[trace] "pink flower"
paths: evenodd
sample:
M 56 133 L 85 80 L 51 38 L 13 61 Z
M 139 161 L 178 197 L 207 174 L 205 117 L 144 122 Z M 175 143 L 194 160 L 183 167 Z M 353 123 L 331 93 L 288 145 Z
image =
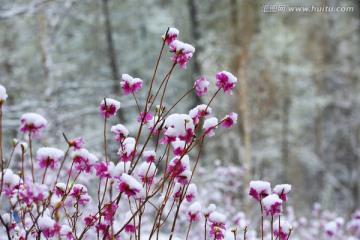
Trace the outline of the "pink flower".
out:
M 63 151 L 60 150 L 55 148 L 47 147 L 41 147 L 37 152 L 36 160 L 39 161 L 39 164 L 41 168 L 45 168 L 49 167 L 54 170 L 58 163 L 64 155 Z
M 218 125 L 218 119 L 216 117 L 212 117 L 210 118 L 205 120 L 204 123 L 203 128 L 205 132 L 205 134 L 209 137 L 213 137 L 215 134 L 214 130 L 217 129 Z
M 75 168 L 76 170 L 81 172 L 84 171 L 87 173 L 91 173 L 95 164 L 98 160 L 98 159 L 95 155 L 88 152 L 88 150 L 81 148 L 80 150 L 72 152 L 71 157 L 73 159 Z
M 172 148 L 173 146 L 173 151 L 174 155 L 179 156 L 181 156 L 184 152 L 185 146 L 185 144 L 186 146 L 185 141 L 183 141 L 178 138 L 176 138 L 176 140 L 172 142 L 171 141 Z
M 267 196 L 271 193 L 270 183 L 269 182 L 259 181 L 252 181 L 251 180 L 250 185 L 249 195 L 253 197 L 255 200 L 260 201 L 260 197 L 262 199 Z
M 119 101 L 109 98 L 103 99 L 100 105 L 100 116 L 102 117 L 109 118 L 110 116 L 114 116 L 119 109 L 120 109 L 120 105 L 121 105 Z
M 176 157 L 171 160 L 168 166 L 167 171 L 170 175 L 171 178 L 176 178 L 180 176 L 184 171 L 190 168 L 189 163 L 189 157 L 186 155 L 184 155 L 180 161 L 180 157 Z
M 175 28 L 169 28 L 169 30 L 167 32 L 166 38 L 165 36 L 166 32 L 162 37 L 162 39 L 167 41 L 165 42 L 169 45 L 177 38 L 179 34 L 179 30 Z
M 125 139 L 121 145 L 121 146 L 118 151 L 118 156 L 119 154 L 120 161 L 125 162 L 131 161 L 136 155 L 135 147 L 136 141 L 134 138 L 129 137 Z
M 233 90 L 237 81 L 237 78 L 235 77 L 230 73 L 226 71 L 223 71 L 216 74 L 216 79 L 218 80 L 216 84 L 217 87 L 222 88 L 224 92 L 230 95 L 234 94 L 233 93 Z
M 75 184 L 71 190 L 70 194 L 68 195 L 72 198 L 79 204 L 81 205 L 85 205 L 86 203 L 90 201 L 90 197 L 87 193 L 87 188 L 84 186 L 80 184 Z
M 208 218 L 211 225 L 210 235 L 212 235 L 216 238 L 214 239 L 223 239 L 226 228 L 225 222 L 226 220 L 226 216 L 220 213 L 214 211 L 214 212 L 211 213 Z
M 190 222 L 196 222 L 200 220 L 201 212 L 201 204 L 198 202 L 193 202 L 195 203 L 191 204 L 188 210 L 187 215 L 187 220 Z
M 195 128 L 193 121 L 189 115 L 185 114 L 180 114 L 176 113 L 168 116 L 165 121 L 163 125 L 164 134 L 164 138 L 160 140 L 160 143 L 165 144 L 171 143 L 171 142 L 175 141 L 177 137 L 181 140 L 185 141 L 186 143 L 190 143 L 194 136 L 194 132 Z
M 108 172 L 108 167 L 106 163 L 102 162 L 98 163 L 100 164 L 95 164 L 94 167 L 96 170 L 96 176 L 100 176 L 100 179 L 107 178 L 111 178 L 111 176 Z
M 73 140 L 69 141 L 68 140 L 69 147 L 74 147 L 74 150 L 79 150 L 84 147 L 85 141 L 82 137 L 80 137 Z
M 186 196 L 185 197 L 187 202 L 192 202 L 193 200 L 196 196 L 197 192 L 197 188 L 195 184 L 194 183 L 190 183 L 192 184 L 189 184 L 186 194 Z
M 138 171 L 138 175 L 139 177 L 143 183 L 151 185 L 155 176 L 156 172 L 156 167 L 154 163 L 149 163 L 145 162 L 141 164 L 139 169 Z
M 194 124 L 198 124 L 201 118 L 202 118 L 211 114 L 212 109 L 207 105 L 205 104 L 201 104 L 190 110 L 189 115 L 192 119 Z
M 133 177 L 125 173 L 123 173 L 120 178 L 120 182 L 118 188 L 120 192 L 125 194 L 129 197 L 133 196 L 136 197 L 138 193 L 140 193 L 143 189 L 141 184 Z
M 120 83 L 122 89 L 125 95 L 137 93 L 142 87 L 142 85 L 143 81 L 139 78 L 134 78 L 127 74 L 122 74 L 122 79 Z
M 193 55 L 195 51 L 195 49 L 192 45 L 185 43 L 182 42 L 178 40 L 174 40 L 170 45 L 170 52 L 173 52 L 174 54 L 172 58 L 171 57 L 171 61 L 178 64 L 180 68 L 186 69 L 186 65 Z
M 57 183 L 54 190 L 55 190 L 55 194 L 58 196 L 62 196 L 60 197 L 64 196 L 66 188 L 66 185 L 63 183 Z
M 282 201 L 277 194 L 273 194 L 266 197 L 262 200 L 262 202 L 265 213 L 266 216 L 270 215 L 273 216 L 279 216 L 282 210 Z
M 46 126 L 47 122 L 47 120 L 43 117 L 40 115 L 36 113 L 25 113 L 27 114 L 23 114 L 21 118 L 21 124 L 20 131 L 24 133 L 31 133 L 38 134 L 40 130 Z
M 84 221 L 87 227 L 89 227 L 93 226 L 98 219 L 96 216 L 90 215 L 86 217 L 85 216 Z
M 280 185 L 276 185 L 273 190 L 273 193 L 278 195 L 281 200 L 286 201 L 288 200 L 288 196 L 287 195 L 291 190 L 291 185 L 287 184 L 282 184 Z
M 278 221 L 275 221 L 274 224 L 274 236 L 278 237 L 281 240 L 287 240 L 291 230 L 292 230 L 292 226 L 286 221 L 282 220 L 280 222 L 280 230 L 279 227 Z
M 49 216 L 43 215 L 44 216 L 40 216 L 37 222 L 40 229 L 41 230 L 44 237 L 49 238 L 53 237 L 58 233 L 60 232 L 61 228 L 61 226 L 57 225 L 57 223 L 52 219 Z
M 156 152 L 153 150 L 147 150 L 149 151 L 144 151 L 142 155 L 145 159 L 146 162 L 148 163 L 155 162 Z
M 123 125 L 122 124 L 118 124 L 116 125 L 111 127 L 111 131 L 114 135 L 114 140 L 121 142 L 128 137 L 129 133 L 128 129 Z
M 139 123 L 143 123 L 145 124 L 149 121 L 153 119 L 153 117 L 150 112 L 147 112 L 144 118 L 144 114 L 142 111 L 141 113 L 137 120 Z
M 196 91 L 198 96 L 200 97 L 205 95 L 207 93 L 208 89 L 208 88 L 210 84 L 206 79 L 205 77 L 201 77 L 200 79 L 196 80 L 196 81 L 194 85 Z
M 226 128 L 230 128 L 236 124 L 237 122 L 238 114 L 237 114 L 233 112 L 230 113 L 224 117 L 221 121 L 221 126 Z
M 103 212 L 104 219 L 109 222 L 112 222 L 114 219 L 114 215 L 118 207 L 119 206 L 115 203 L 108 203 L 106 204 L 105 204 Z

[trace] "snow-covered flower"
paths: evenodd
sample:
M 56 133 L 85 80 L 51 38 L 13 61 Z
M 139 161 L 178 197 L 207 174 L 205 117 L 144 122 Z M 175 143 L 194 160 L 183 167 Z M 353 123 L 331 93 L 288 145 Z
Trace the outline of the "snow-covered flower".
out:
M 210 82 L 205 79 L 207 78 L 203 77 L 199 78 L 201 79 L 196 80 L 194 85 L 196 92 L 199 97 L 203 96 L 207 93 L 209 85 L 210 85 Z
M 189 160 L 189 159 L 188 155 L 184 155 L 182 158 L 178 157 L 173 158 L 170 162 L 168 166 L 167 171 L 170 175 L 171 178 L 176 178 L 180 176 L 184 171 L 190 169 Z
M 106 203 L 104 206 L 102 214 L 103 215 L 105 220 L 109 222 L 113 221 L 114 219 L 114 215 L 118 207 L 118 205 L 117 204 L 112 202 L 113 203 Z
M 57 223 L 53 219 L 46 215 L 42 215 L 44 216 L 40 216 L 37 222 L 40 229 L 45 238 L 49 238 L 53 237 L 60 232 L 61 228 L 61 226 L 57 225 Z
M 183 154 L 186 143 L 178 138 L 176 138 L 176 140 L 172 142 L 171 141 L 172 148 L 173 146 L 173 151 L 174 155 L 175 155 L 179 156 Z
M 175 63 L 176 62 L 181 68 L 186 69 L 186 65 L 193 55 L 195 51 L 195 49 L 192 45 L 182 42 L 178 40 L 174 40 L 170 45 L 170 52 L 173 52 L 174 54 L 172 58 L 171 57 L 171 61 Z
M 119 191 L 125 194 L 129 197 L 133 197 L 132 196 L 136 197 L 138 193 L 139 193 L 144 190 L 143 189 L 142 184 L 141 184 L 133 177 L 125 173 L 123 173 L 120 178 L 120 182 L 118 188 Z
M 146 184 L 150 184 L 151 185 L 155 176 L 156 172 L 156 167 L 154 163 L 150 162 L 150 163 L 145 162 L 141 164 L 138 171 L 138 175 L 142 182 Z
M 237 82 L 237 78 L 231 74 L 232 73 L 225 71 L 223 71 L 216 74 L 216 79 L 218 80 L 216 84 L 217 87 L 222 88 L 224 92 L 230 95 L 234 94 L 233 93 L 233 90 Z
M 208 219 L 211 224 L 210 231 L 210 235 L 214 236 L 215 239 L 223 239 L 225 233 L 226 227 L 225 222 L 226 224 L 226 216 L 218 212 L 214 211 L 209 215 Z
M 179 34 L 179 30 L 175 28 L 171 27 L 167 32 L 167 34 L 165 37 L 166 32 L 162 37 L 163 41 L 164 40 L 166 39 L 166 43 L 169 45 L 177 38 Z
M 230 113 L 224 117 L 221 121 L 221 126 L 226 128 L 230 128 L 236 124 L 237 123 L 238 115 L 237 113 L 232 112 Z
M 287 196 L 288 194 L 291 190 L 291 185 L 289 184 L 279 184 L 281 185 L 276 185 L 273 190 L 273 193 L 278 195 L 280 199 L 284 201 L 284 202 L 288 200 L 288 196 Z
M 96 170 L 96 176 L 98 176 L 101 178 L 99 179 L 107 178 L 111 178 L 111 176 L 109 172 L 108 171 L 108 166 L 110 163 L 101 162 L 99 163 L 94 165 L 94 167 Z M 112 161 L 111 163 L 113 164 Z
M 215 134 L 214 130 L 217 129 L 218 125 L 218 119 L 216 117 L 212 117 L 210 118 L 205 120 L 204 123 L 203 128 L 205 132 L 205 134 L 209 137 L 213 137 Z
M 127 74 L 122 74 L 122 79 L 120 83 L 122 89 L 125 95 L 132 94 L 138 92 L 142 87 L 142 85 L 143 81 L 139 78 L 134 78 Z
M 123 125 L 122 124 L 118 124 L 111 127 L 111 131 L 114 135 L 114 140 L 119 141 L 117 142 L 122 142 L 124 139 L 128 137 L 129 133 L 128 129 Z
M 153 119 L 153 117 L 150 112 L 147 112 L 145 116 L 144 117 L 144 112 L 141 112 L 141 113 L 137 120 L 140 124 L 141 123 L 147 124 L 147 122 Z
M 68 141 L 68 143 L 70 147 L 74 147 L 74 150 L 79 150 L 83 148 L 85 144 L 85 140 L 81 137 L 80 137 L 78 138 L 77 138 L 73 140 Z
M 74 237 L 72 229 L 67 225 L 63 225 L 61 226 L 60 235 L 64 237 L 68 240 L 72 240 L 76 238 Z
M 192 119 L 194 123 L 194 124 L 198 124 L 200 119 L 201 118 L 202 118 L 211 114 L 212 109 L 209 106 L 205 104 L 200 104 L 202 105 L 199 105 L 189 111 L 189 115 Z
M 175 113 L 170 115 L 166 118 L 166 119 L 163 126 L 164 132 L 165 137 L 161 140 L 160 139 L 160 143 L 166 144 L 175 141 L 177 137 L 181 140 L 185 141 L 186 143 L 190 143 L 194 135 L 195 125 L 194 127 L 193 121 L 190 116 L 186 114 L 181 114 Z
M 269 215 L 274 216 L 279 216 L 282 210 L 282 201 L 277 194 L 272 194 L 270 195 L 269 195 L 263 199 L 262 198 L 262 202 L 266 217 L 267 216 Z
M 98 159 L 94 154 L 90 153 L 89 152 L 87 149 L 82 148 L 80 149 L 71 153 L 71 158 L 73 159 L 75 168 L 78 171 L 84 171 L 88 173 L 92 172 L 94 165 L 98 160 Z
M 157 153 L 153 150 L 146 150 L 148 151 L 144 151 L 142 155 L 145 159 L 145 160 L 147 163 L 154 162 L 155 162 L 156 154 Z
M 214 204 L 210 204 L 206 209 L 205 211 L 204 209 L 204 215 L 207 219 L 209 217 L 211 213 L 213 213 L 216 209 L 216 205 Z
M 136 142 L 135 138 L 129 137 L 124 140 L 119 149 L 117 154 L 119 155 L 120 161 L 127 162 L 132 160 L 136 155 L 136 150 L 135 146 Z
M 20 131 L 24 133 L 32 133 L 36 134 L 39 133 L 40 130 L 46 126 L 47 122 L 47 120 L 39 114 L 35 113 L 26 113 L 22 115 L 21 120 L 21 124 Z
M 75 200 L 75 202 L 76 202 L 81 205 L 84 205 L 90 201 L 90 197 L 87 192 L 87 188 L 84 185 L 80 184 L 75 184 L 71 190 L 71 191 L 69 195 L 71 198 Z
M 279 227 L 278 221 L 275 221 L 274 224 L 274 236 L 278 237 L 281 240 L 287 240 L 289 235 L 293 228 L 288 221 L 280 220 L 280 230 Z
M 202 210 L 201 204 L 198 202 L 193 202 L 195 203 L 191 204 L 187 212 L 187 220 L 190 222 L 196 222 L 200 220 L 201 212 L 201 208 Z
M 59 162 L 64 155 L 64 152 L 58 149 L 50 147 L 43 147 L 37 150 L 36 160 L 39 161 L 39 164 L 41 168 L 45 168 L 50 167 L 51 169 L 55 169 L 57 166 Z
M 5 103 L 6 100 L 8 96 L 6 92 L 6 88 L 4 86 L 0 85 L 0 106 L 4 103 Z
M 186 194 L 185 198 L 187 202 L 192 202 L 193 200 L 196 196 L 197 192 L 197 188 L 195 184 L 194 183 L 190 183 L 192 184 L 189 184 Z
M 120 108 L 121 103 L 119 101 L 109 98 L 105 98 L 107 99 L 103 99 L 100 105 L 100 116 L 102 117 L 109 118 L 110 116 L 114 116 L 116 113 Z
M 249 195 L 253 197 L 255 200 L 260 201 L 260 197 L 262 199 L 267 196 L 271 193 L 271 189 L 270 184 L 269 182 L 259 181 L 251 181 L 250 184 Z

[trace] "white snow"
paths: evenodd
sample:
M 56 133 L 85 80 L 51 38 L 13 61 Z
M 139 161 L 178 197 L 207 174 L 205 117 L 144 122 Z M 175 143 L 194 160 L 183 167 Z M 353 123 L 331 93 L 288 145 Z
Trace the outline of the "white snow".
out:
M 125 126 L 121 124 L 118 124 L 111 127 L 111 132 L 115 134 L 120 134 L 121 132 L 124 136 L 125 139 L 129 134 L 129 133 L 128 129 Z
M 269 182 L 264 182 L 266 181 L 257 180 L 259 181 L 251 181 L 250 184 L 250 188 L 252 188 L 258 192 L 258 193 L 262 193 L 261 192 L 265 194 L 271 194 L 271 186 Z
M 153 177 L 154 176 L 156 172 L 156 168 L 155 164 L 151 163 L 150 163 L 145 162 L 141 164 L 138 170 L 138 175 L 141 176 Z
M 33 125 L 33 126 L 38 128 L 44 126 L 46 126 L 47 122 L 47 121 L 44 117 L 39 114 L 35 113 L 24 113 L 21 118 L 21 122 L 26 125 Z
M 274 193 L 279 195 L 279 194 L 283 193 L 281 194 L 288 194 L 291 190 L 291 185 L 289 184 L 279 184 L 281 185 L 276 185 L 273 190 Z
M 227 71 L 222 71 L 217 74 L 219 74 L 223 73 L 224 74 L 228 77 L 228 83 L 235 83 L 237 82 L 237 78 L 231 73 Z
M 209 215 L 209 221 L 215 223 L 225 223 L 226 219 L 226 216 L 225 215 L 215 211 L 213 212 Z
M 122 74 L 122 80 L 124 80 L 120 82 L 120 85 L 123 87 L 127 81 L 130 84 L 128 85 L 133 85 L 137 83 L 142 83 L 143 81 L 139 78 L 134 78 L 131 76 L 127 74 Z
M 214 204 L 210 204 L 206 209 L 205 211 L 204 209 L 204 215 L 208 216 L 209 215 L 215 211 L 216 209 L 216 205 Z
M 64 156 L 64 152 L 56 148 L 48 147 L 43 147 L 39 149 L 38 148 L 37 155 L 36 159 L 44 159 L 48 158 L 58 160 Z
M 199 202 L 195 202 L 193 203 L 189 206 L 188 211 L 192 214 L 194 214 L 198 212 L 201 212 L 202 208 L 201 204 Z
M 118 101 L 114 99 L 108 98 L 107 97 L 104 101 L 104 98 L 101 102 L 101 105 L 105 105 L 105 101 L 106 101 L 106 105 L 107 107 L 112 105 L 115 106 L 116 110 L 116 111 L 120 109 L 120 107 L 121 103 Z
M 195 52 L 195 48 L 191 45 L 178 40 L 174 40 L 171 44 L 171 47 L 178 53 L 182 51 L 182 52 L 187 53 L 193 53 Z
M 282 203 L 282 201 L 277 194 L 273 194 L 266 196 L 262 201 L 262 203 L 264 207 L 264 208 L 271 209 L 271 205 L 272 206 L 276 203 Z
M 8 96 L 6 92 L 6 88 L 4 86 L 0 85 L 0 103 L 1 103 L 5 102 Z

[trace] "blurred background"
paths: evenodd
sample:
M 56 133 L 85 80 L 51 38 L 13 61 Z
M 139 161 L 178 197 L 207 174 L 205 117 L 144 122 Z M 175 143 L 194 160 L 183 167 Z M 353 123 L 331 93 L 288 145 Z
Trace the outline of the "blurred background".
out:
M 45 135 L 39 144 L 66 148 L 62 132 L 70 139 L 80 136 L 85 138 L 87 148 L 92 151 L 102 151 L 102 120 L 99 116 L 99 104 L 104 97 L 111 97 L 121 101 L 122 109 L 118 117 L 111 120 L 112 124 L 121 123 L 127 126 L 134 136 L 137 125 L 136 106 L 131 97 L 124 97 L 119 85 L 122 72 L 143 79 L 145 85 L 149 85 L 162 42 L 161 37 L 169 26 L 180 29 L 179 39 L 195 46 L 197 52 L 188 64 L 188 70 L 176 68 L 170 82 L 166 103 L 168 107 L 201 76 L 205 76 L 214 87 L 216 73 L 225 70 L 232 72 L 239 79 L 236 91 L 231 98 L 221 92 L 212 106 L 216 117 L 221 118 L 231 111 L 239 113 L 239 121 L 237 127 L 231 131 L 219 130 L 216 137 L 206 142 L 206 147 L 202 158 L 199 182 L 217 181 L 217 176 L 209 176 L 208 172 L 216 168 L 218 174 L 225 174 L 224 182 L 220 182 L 219 189 L 240 202 L 245 198 L 249 180 L 267 180 L 274 184 L 289 183 L 293 186 L 291 204 L 301 213 L 311 210 L 313 204 L 318 201 L 323 207 L 349 216 L 360 204 L 360 17 L 358 0 L 269 1 L 259 0 L 191 0 L 181 1 L 145 0 L 0 0 L 0 83 L 6 87 L 9 97 L 4 107 L 3 123 L 5 156 L 10 153 L 12 138 L 24 138 L 18 131 L 22 114 L 26 112 L 36 112 L 45 116 L 49 123 Z M 200 103 L 208 103 L 210 94 L 200 99 L 193 94 L 175 110 L 186 112 Z M 171 54 L 164 52 L 157 80 L 161 81 L 171 65 L 170 60 Z M 291 7 L 324 7 L 308 11 Z M 325 7 L 343 7 L 338 11 L 326 11 Z M 137 95 L 143 104 L 145 95 L 145 90 Z M 237 187 L 228 191 L 227 185 Z M 221 169 L 231 166 L 227 171 Z

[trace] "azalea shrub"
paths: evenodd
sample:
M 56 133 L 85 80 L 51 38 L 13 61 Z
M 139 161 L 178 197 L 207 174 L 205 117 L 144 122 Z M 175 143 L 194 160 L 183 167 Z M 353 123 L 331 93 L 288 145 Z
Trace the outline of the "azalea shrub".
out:
M 291 186 L 287 184 L 276 185 L 272 190 L 269 182 L 251 181 L 248 194 L 259 204 L 261 220 L 259 228 L 248 229 L 248 222 L 242 214 L 219 211 L 214 203 L 203 204 L 205 196 L 198 196 L 198 187 L 194 182 L 194 175 L 197 170 L 205 140 L 210 141 L 217 131 L 229 131 L 237 122 L 238 115 L 233 112 L 219 118 L 213 114 L 211 104 L 220 95 L 232 95 L 238 79 L 228 71 L 221 71 L 212 78 L 217 82 L 213 87 L 205 77 L 198 78 L 192 87 L 170 106 L 165 106 L 166 93 L 169 88 L 171 76 L 177 66 L 185 70 L 196 49 L 191 45 L 178 40 L 179 30 L 170 27 L 162 37 L 162 45 L 152 78 L 147 89 L 143 89 L 143 80 L 123 73 L 120 85 L 124 95 L 133 98 L 136 105 L 138 128 L 135 134 L 131 134 L 127 127 L 121 123 L 109 127 L 108 119 L 116 116 L 121 109 L 121 103 L 117 100 L 105 97 L 100 100 L 99 115 L 103 120 L 103 153 L 99 155 L 88 150 L 85 141 L 81 136 L 71 139 L 64 133 L 64 140 L 67 144 L 67 149 L 62 150 L 52 146 L 41 146 L 36 150 L 34 146 L 49 122 L 41 114 L 31 112 L 23 114 L 19 121 L 19 130 L 23 136 L 22 140 L 12 139 L 12 150 L 2 152 L 2 127 L 0 136 L 1 144 L 1 202 L 7 205 L 1 208 L 0 220 L 2 226 L 0 230 L 1 239 L 182 239 L 289 239 L 293 228 L 283 215 L 283 204 L 287 201 Z M 216 89 L 208 102 L 194 107 L 187 113 L 174 113 L 174 107 L 193 93 L 200 97 L 207 95 L 210 86 Z M 172 64 L 167 74 L 158 80 L 157 72 L 161 58 L 168 45 Z M 7 98 L 6 88 L 0 85 L 0 122 L 2 122 L 2 110 Z M 118 147 L 117 153 L 111 152 L 107 138 L 109 134 L 113 134 L 113 141 Z M 328 235 L 336 235 L 337 220 L 326 227 Z M 355 217 L 351 229 L 355 234 L 359 234 L 359 218 Z M 144 91 L 146 96 L 145 102 L 140 104 L 136 96 L 139 91 Z M 13 161 L 15 155 L 19 156 L 20 162 Z M 237 216 L 235 222 L 226 218 Z M 160 86 L 155 88 L 156 80 Z

